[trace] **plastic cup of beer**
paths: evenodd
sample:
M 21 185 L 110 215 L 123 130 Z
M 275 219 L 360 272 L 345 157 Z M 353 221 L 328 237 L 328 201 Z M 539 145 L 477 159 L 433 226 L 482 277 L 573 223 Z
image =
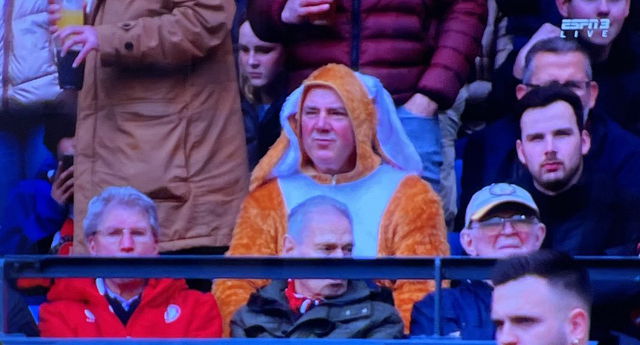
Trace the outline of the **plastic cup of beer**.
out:
M 59 80 L 59 85 L 61 89 L 74 89 L 79 90 L 82 88 L 84 75 L 84 63 L 74 68 L 72 65 L 79 53 L 82 47 L 79 43 L 71 47 L 63 57 L 61 54 L 62 42 L 58 41 L 56 44 L 56 52 Z M 84 23 L 83 0 L 60 0 L 60 4 L 62 8 L 60 20 L 56 23 L 59 29 L 63 29 L 68 26 L 83 25 Z

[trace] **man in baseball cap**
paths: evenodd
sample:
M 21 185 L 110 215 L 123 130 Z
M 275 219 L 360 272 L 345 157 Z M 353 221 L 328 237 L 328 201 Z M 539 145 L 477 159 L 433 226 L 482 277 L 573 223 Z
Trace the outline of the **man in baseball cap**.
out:
M 474 194 L 467 208 L 465 218 L 465 227 L 460 233 L 460 242 L 465 251 L 471 256 L 494 258 L 502 258 L 513 255 L 524 255 L 538 250 L 542 243 L 547 229 L 539 220 L 539 209 L 529 193 L 517 185 L 505 183 L 496 183 L 485 187 Z M 442 290 L 442 309 L 443 314 L 442 328 L 444 335 L 457 337 L 467 340 L 494 340 L 495 329 L 490 315 L 492 287 L 488 282 L 467 280 L 452 283 L 453 288 Z M 434 335 L 434 297 L 431 293 L 421 301 L 415 304 L 412 315 L 411 336 Z

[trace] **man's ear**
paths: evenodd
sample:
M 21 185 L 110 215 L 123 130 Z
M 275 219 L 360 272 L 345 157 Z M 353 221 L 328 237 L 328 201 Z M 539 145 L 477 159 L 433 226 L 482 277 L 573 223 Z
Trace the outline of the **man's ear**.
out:
M 526 159 L 523 150 L 522 145 L 522 141 L 519 139 L 517 139 L 516 142 L 516 149 L 519 161 L 524 165 L 526 166 Z
M 528 91 L 528 87 L 526 85 L 522 84 L 518 84 L 515 91 L 516 93 L 516 97 L 519 101 Z
M 590 135 L 588 131 L 583 129 L 581 132 L 581 152 L 583 156 L 587 154 L 589 152 L 591 145 L 591 139 Z
M 540 223 L 535 227 L 536 229 L 535 233 L 536 237 L 536 249 L 540 248 L 543 242 L 546 235 L 546 226 L 542 223 Z
M 596 103 L 599 92 L 599 86 L 597 82 L 593 81 L 592 80 L 589 84 L 589 93 L 590 91 L 589 98 L 589 109 L 593 109 Z
M 556 0 L 556 5 L 559 12 L 562 16 L 564 18 L 568 18 L 569 16 L 569 2 L 572 0 Z
M 282 255 L 285 256 L 292 256 L 295 252 L 296 244 L 295 240 L 288 235 L 285 235 L 283 241 L 283 246 Z
M 93 235 L 88 238 L 88 248 L 91 255 L 96 255 L 96 248 L 95 239 L 95 235 Z
M 589 333 L 589 317 L 587 312 L 583 308 L 576 307 L 570 312 L 568 320 L 568 332 L 571 340 L 578 340 L 578 343 L 585 343 L 584 340 L 588 339 Z
M 465 251 L 465 252 L 471 256 L 476 256 L 478 255 L 473 244 L 473 239 L 472 237 L 469 229 L 465 228 L 460 233 L 460 241 L 461 245 Z

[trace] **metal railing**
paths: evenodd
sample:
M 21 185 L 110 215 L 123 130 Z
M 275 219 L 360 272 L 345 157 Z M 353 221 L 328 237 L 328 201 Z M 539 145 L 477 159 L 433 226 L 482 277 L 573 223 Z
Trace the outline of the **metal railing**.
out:
M 399 341 L 376 341 L 372 343 L 365 340 L 349 341 L 350 344 L 417 344 L 457 344 L 453 339 L 437 339 L 442 335 L 441 324 L 441 306 L 440 293 L 443 280 L 471 279 L 480 280 L 489 278 L 495 259 L 463 257 L 433 257 L 350 259 L 305 259 L 270 257 L 176 256 L 136 258 L 70 257 L 52 256 L 7 256 L 0 259 L 0 293 L 0 322 L 2 333 L 6 330 L 7 310 L 6 280 L 21 278 L 120 277 L 157 278 L 199 278 L 203 279 L 228 278 L 257 278 L 276 279 L 299 278 L 386 279 L 435 279 L 434 339 Z M 592 280 L 615 280 L 640 282 L 640 259 L 633 257 L 578 257 L 579 261 L 588 269 Z M 0 338 L 3 343 L 22 344 L 33 343 L 34 339 Z M 239 344 L 238 339 L 213 340 L 217 344 Z M 183 343 L 183 340 L 152 341 L 148 344 L 166 344 Z M 37 343 L 56 344 L 61 340 L 39 339 Z M 465 342 L 459 344 L 488 344 L 493 342 Z M 210 343 L 211 340 L 193 340 L 194 343 Z M 281 340 L 269 344 L 288 344 Z M 85 344 L 81 341 L 74 340 L 74 344 Z M 94 340 L 90 345 L 97 345 Z M 326 344 L 325 339 L 319 343 Z

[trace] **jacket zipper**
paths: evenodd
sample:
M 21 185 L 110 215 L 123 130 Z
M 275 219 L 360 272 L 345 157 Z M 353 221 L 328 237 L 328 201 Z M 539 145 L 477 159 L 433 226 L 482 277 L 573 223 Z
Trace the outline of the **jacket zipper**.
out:
M 360 15 L 361 0 L 353 0 L 352 5 L 352 29 L 351 52 L 351 68 L 355 71 L 359 70 L 360 51 L 361 29 L 361 13 Z

